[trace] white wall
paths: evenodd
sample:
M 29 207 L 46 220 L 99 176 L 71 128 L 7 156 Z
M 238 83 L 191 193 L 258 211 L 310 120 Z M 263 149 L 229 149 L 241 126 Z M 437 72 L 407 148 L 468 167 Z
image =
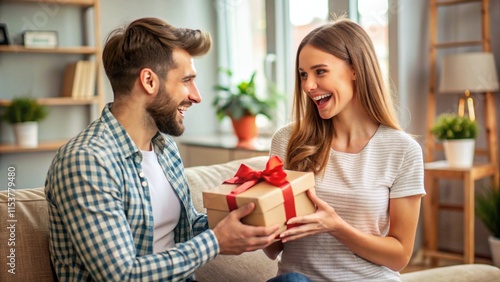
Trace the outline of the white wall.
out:
M 405 131 L 415 136 L 417 141 L 423 146 L 424 142 L 426 106 L 422 99 L 425 98 L 427 91 L 426 85 L 428 80 L 427 75 L 427 19 L 426 15 L 427 11 L 426 1 L 389 0 L 389 40 L 390 50 L 389 59 L 391 67 L 389 71 L 392 84 L 396 95 L 399 101 L 399 110 L 401 124 Z M 422 216 L 421 215 L 416 239 L 414 252 L 418 251 L 423 244 Z

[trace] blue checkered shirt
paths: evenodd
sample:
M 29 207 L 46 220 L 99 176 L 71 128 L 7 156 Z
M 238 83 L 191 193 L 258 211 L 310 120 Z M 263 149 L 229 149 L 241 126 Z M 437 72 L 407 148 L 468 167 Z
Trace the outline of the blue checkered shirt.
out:
M 176 145 L 171 137 L 158 134 L 151 140 L 162 169 L 181 202 L 181 210 L 180 219 L 174 231 L 176 246 L 161 253 L 153 254 L 153 215 L 148 184 L 141 167 L 142 154 L 125 130 L 110 112 L 111 103 L 103 109 L 101 118 L 92 123 L 89 127 L 58 150 L 47 175 L 45 191 L 49 206 L 50 224 L 50 251 L 53 264 L 60 281 L 180 281 L 192 279 L 194 271 L 219 254 L 219 246 L 213 231 L 209 229 L 206 216 L 196 212 L 193 206 L 182 162 Z

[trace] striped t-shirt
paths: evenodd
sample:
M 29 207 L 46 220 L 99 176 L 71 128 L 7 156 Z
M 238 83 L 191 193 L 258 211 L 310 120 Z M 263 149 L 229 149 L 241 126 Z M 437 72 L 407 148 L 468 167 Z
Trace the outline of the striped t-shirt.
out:
M 329 163 L 323 176 L 315 176 L 316 183 L 315 187 L 317 196 L 332 206 L 335 210 L 347 223 L 364 232 L 378 236 L 387 236 L 389 229 L 389 198 L 397 198 L 420 194 L 425 195 L 423 180 L 423 161 L 421 148 L 417 142 L 404 132 L 381 125 L 369 142 L 358 154 L 347 153 L 331 150 Z M 400 281 L 399 273 L 382 266 L 374 264 L 356 255 L 334 237 L 328 234 L 320 234 L 284 243 L 284 248 L 279 261 L 279 273 L 297 271 L 306 275 L 313 281 Z M 273 137 L 271 148 L 271 155 L 277 155 L 284 160 L 286 159 L 286 150 L 291 131 L 291 125 L 279 129 Z

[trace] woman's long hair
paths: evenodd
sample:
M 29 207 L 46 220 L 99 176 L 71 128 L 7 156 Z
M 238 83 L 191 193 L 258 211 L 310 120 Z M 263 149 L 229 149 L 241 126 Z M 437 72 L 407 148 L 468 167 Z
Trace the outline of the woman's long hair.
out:
M 356 97 L 366 112 L 374 121 L 392 128 L 401 130 L 389 90 L 384 81 L 372 42 L 365 30 L 357 24 L 345 18 L 340 18 L 334 22 L 326 24 L 313 30 L 303 39 L 298 48 L 296 57 L 295 86 L 293 108 L 294 121 L 290 140 L 287 149 L 287 169 L 303 171 L 312 171 L 317 174 L 323 172 L 327 165 L 330 153 L 333 136 L 333 124 L 332 119 L 322 119 L 319 115 L 314 102 L 302 91 L 301 82 L 298 69 L 300 52 L 306 45 L 310 45 L 347 62 L 353 69 L 356 75 L 354 88 Z

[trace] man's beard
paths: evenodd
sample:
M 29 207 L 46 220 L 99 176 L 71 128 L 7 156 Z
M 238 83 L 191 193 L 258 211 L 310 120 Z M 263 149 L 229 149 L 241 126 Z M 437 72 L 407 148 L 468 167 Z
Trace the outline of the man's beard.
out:
M 149 114 L 151 118 L 154 122 L 160 132 L 166 134 L 174 136 L 179 136 L 183 133 L 185 128 L 182 123 L 182 120 L 178 120 L 177 116 L 178 112 L 178 104 L 175 104 L 173 100 L 169 96 L 166 90 L 164 85 L 162 85 L 159 90 L 158 94 L 154 101 L 151 104 L 147 106 L 146 110 Z

